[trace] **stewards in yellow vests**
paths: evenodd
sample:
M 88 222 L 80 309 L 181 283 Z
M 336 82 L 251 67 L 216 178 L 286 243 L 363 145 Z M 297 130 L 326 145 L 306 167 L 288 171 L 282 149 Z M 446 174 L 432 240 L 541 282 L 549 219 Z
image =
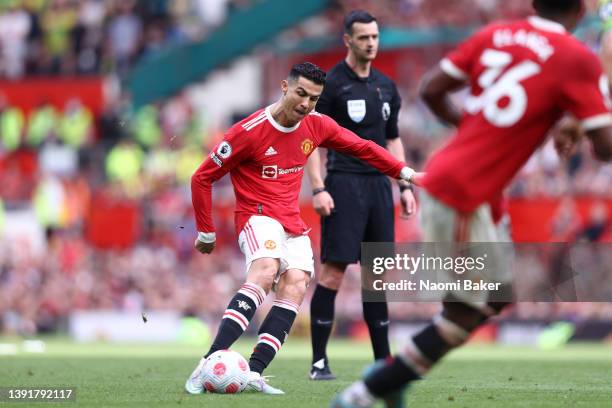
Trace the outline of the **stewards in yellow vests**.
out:
M 41 179 L 34 192 L 33 197 L 33 201 L 35 213 L 40 224 L 44 227 L 64 227 L 66 223 L 66 212 L 65 201 L 66 197 L 65 190 L 60 179 L 54 176 L 46 176 Z
M 166 178 L 174 176 L 175 171 L 176 159 L 177 153 L 167 148 L 161 147 L 156 147 L 147 153 L 144 165 L 144 168 L 146 175 L 155 179 L 162 178 Z
M 92 136 L 94 123 L 91 111 L 76 98 L 67 101 L 63 116 L 59 120 L 59 138 L 67 145 L 78 149 L 90 141 Z
M 202 148 L 194 145 L 187 145 L 181 149 L 178 154 L 178 159 L 176 165 L 176 176 L 178 183 L 184 185 L 189 183 L 192 175 L 205 158 Z
M 193 114 L 191 119 L 187 127 L 185 136 L 186 143 L 192 144 L 196 146 L 202 146 L 206 144 L 207 140 L 210 136 L 208 132 L 208 128 L 205 123 L 204 118 L 199 114 Z
M 24 128 L 24 114 L 19 108 L 6 105 L 5 100 L 0 97 L 0 150 L 13 151 L 19 147 Z
M 130 140 L 125 140 L 115 145 L 109 152 L 106 158 L 106 170 L 107 176 L 110 181 L 121 183 L 125 187 L 127 192 L 136 194 L 139 186 L 139 181 L 145 155 L 142 149 Z
M 55 107 L 48 103 L 41 103 L 38 107 L 30 112 L 28 116 L 28 121 L 26 137 L 26 143 L 32 147 L 37 147 L 41 144 L 57 131 L 58 116 Z
M 161 139 L 162 133 L 159 123 L 159 115 L 158 108 L 154 105 L 150 104 L 142 107 L 138 110 L 134 116 L 132 126 L 132 132 L 134 135 L 137 142 L 142 146 L 147 149 L 157 146 Z

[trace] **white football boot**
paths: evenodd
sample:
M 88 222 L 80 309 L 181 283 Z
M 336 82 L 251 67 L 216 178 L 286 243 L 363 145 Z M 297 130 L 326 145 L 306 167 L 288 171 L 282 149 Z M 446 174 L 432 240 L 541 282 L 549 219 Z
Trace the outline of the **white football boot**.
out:
M 204 374 L 202 369 L 207 359 L 203 356 L 190 376 L 187 380 L 185 384 L 185 390 L 190 394 L 200 394 L 205 392 L 202 379 Z
M 279 395 L 286 394 L 281 390 L 273 387 L 267 383 L 267 379 L 260 374 L 252 371 L 249 374 L 247 385 L 247 390 L 249 389 L 266 394 L 273 395 Z
M 365 385 L 362 381 L 360 381 L 353 384 L 344 390 L 333 399 L 329 407 L 330 408 L 370 408 L 374 407 L 375 401 L 374 397 L 367 389 Z

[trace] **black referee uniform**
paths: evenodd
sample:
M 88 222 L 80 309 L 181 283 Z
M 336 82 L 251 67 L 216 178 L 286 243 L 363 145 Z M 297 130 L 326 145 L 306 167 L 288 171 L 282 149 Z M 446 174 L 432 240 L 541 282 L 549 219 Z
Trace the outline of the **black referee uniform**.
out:
M 361 242 L 394 242 L 394 209 L 391 185 L 389 179 L 371 166 L 356 158 L 329 150 L 327 161 L 327 175 L 325 181 L 325 188 L 334 200 L 335 208 L 330 216 L 322 218 L 321 261 L 325 262 L 354 263 L 360 259 L 361 251 Z M 368 78 L 360 78 L 344 60 L 329 70 L 323 92 L 317 104 L 316 110 L 331 117 L 342 126 L 354 132 L 364 139 L 371 140 L 385 148 L 388 140 L 399 137 L 398 124 L 398 117 L 401 101 L 398 91 L 393 81 L 372 67 Z

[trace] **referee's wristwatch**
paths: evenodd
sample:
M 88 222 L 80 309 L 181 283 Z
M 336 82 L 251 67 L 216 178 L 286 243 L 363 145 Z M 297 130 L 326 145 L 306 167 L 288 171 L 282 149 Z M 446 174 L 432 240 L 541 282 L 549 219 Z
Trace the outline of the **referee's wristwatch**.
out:
M 398 184 L 400 193 L 402 193 L 407 190 L 409 190 L 412 192 L 414 191 L 413 187 L 411 183 L 404 180 L 398 180 Z
M 313 189 L 312 193 L 313 197 L 320 193 L 324 191 L 326 191 L 325 187 L 319 187 L 321 188 L 317 188 Z

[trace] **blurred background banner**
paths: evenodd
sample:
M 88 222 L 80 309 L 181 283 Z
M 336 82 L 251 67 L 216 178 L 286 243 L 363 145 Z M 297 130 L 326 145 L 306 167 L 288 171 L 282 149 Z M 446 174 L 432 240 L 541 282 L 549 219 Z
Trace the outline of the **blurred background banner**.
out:
M 234 197 L 228 176 L 214 184 L 213 214 L 217 231 L 217 249 L 207 257 L 192 250 L 196 233 L 190 195 L 189 178 L 229 126 L 259 108 L 274 102 L 280 96 L 280 83 L 294 62 L 309 60 L 329 69 L 346 55 L 341 39 L 343 15 L 353 8 L 364 8 L 377 16 L 381 29 L 381 50 L 373 66 L 392 77 L 401 93 L 400 131 L 408 162 L 416 168 L 451 135 L 428 111 L 417 95 L 421 75 L 467 34 L 495 19 L 519 18 L 531 13 L 531 0 L 504 1 L 500 0 L 348 0 L 292 2 L 277 0 L 8 0 L 0 2 L 0 336 L 71 335 L 78 340 L 96 340 L 207 341 L 229 298 L 244 279 L 244 261 L 237 244 L 233 224 Z M 518 242 L 612 243 L 612 167 L 592 160 L 589 144 L 583 143 L 568 161 L 560 161 L 551 143 L 546 143 L 519 173 L 506 195 L 512 238 Z M 612 333 L 612 305 L 608 303 L 549 303 L 521 302 L 480 333 L 489 341 L 531 341 L 556 322 L 572 324 L 571 339 L 609 337 Z M 350 267 L 337 303 L 337 333 L 359 339 L 368 335 L 362 319 L 359 267 Z M 398 336 L 439 312 L 438 304 L 399 302 L 391 305 L 392 328 Z M 588 0 L 588 12 L 576 35 L 596 51 L 599 46 L 600 25 L 595 12 L 596 0 Z M 313 229 L 310 235 L 316 252 L 319 247 L 320 222 L 311 204 L 311 187 L 305 177 L 301 199 L 302 217 Z M 417 215 L 408 220 L 396 219 L 396 236 L 399 242 L 419 242 L 421 235 Z M 300 313 L 292 335 L 308 335 L 307 313 Z M 256 316 L 255 327 L 270 305 L 266 304 Z M 455 99 L 460 104 L 466 94 L 458 94 Z M 145 324 L 141 317 L 143 311 L 150 317 Z M 308 309 L 310 293 L 301 309 Z M 120 339 L 118 332 L 132 333 Z
M 149 314 L 147 318 L 152 319 L 155 323 L 151 325 L 137 325 L 133 323 L 143 317 L 138 313 L 125 313 L 114 311 L 74 312 L 70 319 L 69 329 L 71 337 L 75 340 L 80 342 L 95 341 L 156 343 L 161 342 L 172 342 L 177 341 L 180 330 L 180 314 L 172 312 L 157 312 Z
M 11 101 L 11 106 L 17 107 L 26 115 L 39 110 L 41 106 L 48 104 L 60 109 L 66 105 L 72 99 L 77 98 L 90 109 L 93 114 L 97 116 L 103 112 L 105 100 L 105 81 L 102 76 L 67 78 L 63 77 L 53 78 L 46 77 L 25 79 L 9 81 L 0 79 L 0 88 L 5 99 Z

